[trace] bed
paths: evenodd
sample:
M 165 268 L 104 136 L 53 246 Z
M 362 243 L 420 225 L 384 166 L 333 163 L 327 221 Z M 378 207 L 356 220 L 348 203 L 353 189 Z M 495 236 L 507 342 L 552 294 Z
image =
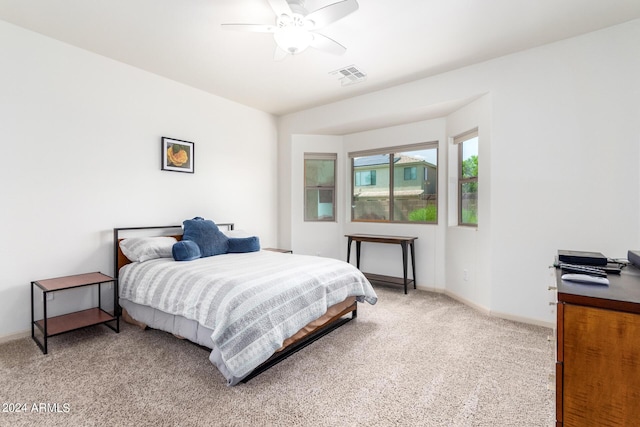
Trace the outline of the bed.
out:
M 225 253 L 182 261 L 166 256 L 166 246 L 170 241 L 163 241 L 165 255 L 142 258 L 131 257 L 129 245 L 137 238 L 128 237 L 130 233 L 144 234 L 145 238 L 171 239 L 175 242 L 190 243 L 182 240 L 182 226 L 114 228 L 114 268 L 119 287 L 119 305 L 123 319 L 127 322 L 168 332 L 211 350 L 209 359 L 223 375 L 230 386 L 247 381 L 314 341 L 357 317 L 357 302 L 376 303 L 377 297 L 371 285 L 360 271 L 350 264 L 335 259 L 259 250 Z M 216 224 L 231 241 L 243 241 L 234 237 L 234 224 Z

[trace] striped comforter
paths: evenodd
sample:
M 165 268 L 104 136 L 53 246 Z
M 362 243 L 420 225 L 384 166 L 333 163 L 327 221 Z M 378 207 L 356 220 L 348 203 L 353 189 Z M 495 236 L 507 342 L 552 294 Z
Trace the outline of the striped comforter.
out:
M 249 253 L 219 255 L 186 262 L 177 262 L 170 258 L 164 258 L 129 264 L 122 268 L 119 276 L 120 296 L 135 303 L 149 306 L 167 313 L 194 320 L 213 331 L 212 338 L 214 349 L 210 358 L 225 376 L 230 384 L 237 382 L 266 360 L 282 345 L 283 341 L 326 312 L 327 308 L 353 295 L 361 302 L 376 303 L 377 297 L 371 285 L 358 269 L 345 262 L 329 258 L 261 251 Z

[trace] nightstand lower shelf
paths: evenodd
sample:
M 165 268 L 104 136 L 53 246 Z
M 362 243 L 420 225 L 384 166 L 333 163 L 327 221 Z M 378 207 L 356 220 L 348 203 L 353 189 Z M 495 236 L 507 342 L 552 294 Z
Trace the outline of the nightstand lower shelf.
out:
M 47 336 L 49 337 L 79 329 L 100 324 L 106 324 L 110 327 L 107 322 L 115 321 L 116 317 L 96 307 L 89 309 L 80 311 L 59 316 L 53 317 L 47 319 Z M 35 322 L 35 324 L 44 334 L 44 318 Z

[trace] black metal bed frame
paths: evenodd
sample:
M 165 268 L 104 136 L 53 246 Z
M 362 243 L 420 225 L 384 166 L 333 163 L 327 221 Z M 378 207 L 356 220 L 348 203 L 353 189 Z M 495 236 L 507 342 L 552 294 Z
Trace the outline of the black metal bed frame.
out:
M 257 367 L 251 373 L 241 380 L 242 383 L 245 383 L 286 359 L 287 358 L 297 352 L 324 336 L 343 325 L 357 318 L 357 302 L 353 302 L 356 307 L 351 313 L 351 317 L 343 317 L 315 331 L 277 353 Z
M 357 318 L 357 302 L 354 302 L 355 309 L 351 311 L 351 317 L 342 317 L 329 324 L 322 327 L 282 350 L 276 353 L 267 360 L 257 367 L 249 374 L 241 380 L 242 384 L 247 382 L 281 362 L 290 356 L 304 348 L 343 325 Z M 169 226 L 122 227 L 120 228 L 114 228 L 114 277 L 116 281 L 119 279 L 118 262 L 118 251 L 120 235 L 120 231 L 138 231 L 142 230 L 182 228 L 182 225 L 171 225 Z M 234 223 L 221 223 L 217 226 L 226 226 L 230 230 L 234 230 Z M 115 306 L 120 317 L 122 308 L 116 300 Z M 206 348 L 206 347 L 193 343 L 201 347 Z

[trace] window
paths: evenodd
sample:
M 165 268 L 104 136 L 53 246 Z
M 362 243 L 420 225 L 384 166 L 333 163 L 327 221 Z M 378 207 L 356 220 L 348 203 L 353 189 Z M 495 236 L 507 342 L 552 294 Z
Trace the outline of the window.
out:
M 415 223 L 437 223 L 437 163 L 438 153 L 437 142 L 433 142 L 350 153 L 352 174 L 352 221 L 359 221 Z
M 417 171 L 415 166 L 413 167 L 408 167 L 404 168 L 404 179 L 405 181 L 412 180 L 416 180 L 417 178 Z
M 478 220 L 478 132 L 477 129 L 454 138 L 454 143 L 458 145 L 459 160 L 458 167 L 458 221 L 459 225 L 470 226 L 478 226 Z
M 304 216 L 305 221 L 335 221 L 335 188 L 336 154 L 305 153 L 304 158 L 305 196 Z
M 371 185 L 376 186 L 376 170 L 370 170 L 368 171 L 357 171 L 355 177 L 356 185 L 361 186 L 367 186 Z

